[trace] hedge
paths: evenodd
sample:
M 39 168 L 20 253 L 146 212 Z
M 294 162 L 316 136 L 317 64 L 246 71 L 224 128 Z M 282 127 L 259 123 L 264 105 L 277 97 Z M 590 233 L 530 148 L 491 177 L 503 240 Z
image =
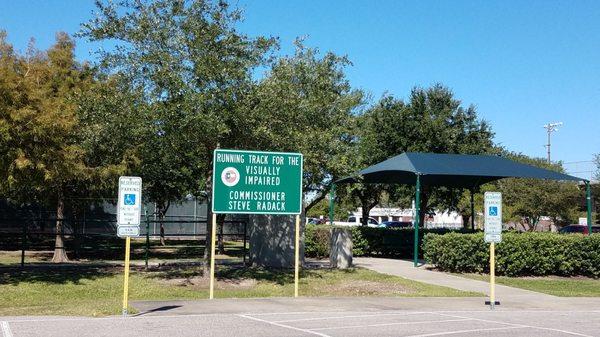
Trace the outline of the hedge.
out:
M 389 229 L 357 226 L 353 227 L 345 227 L 350 229 L 352 235 L 353 245 L 353 256 L 380 256 L 402 258 L 412 258 L 414 246 L 413 247 L 414 233 L 412 228 Z M 331 226 L 325 225 L 307 225 L 305 233 L 305 252 L 308 257 L 316 257 L 321 258 L 329 256 L 329 248 L 330 232 Z M 420 229 L 419 233 L 420 243 L 421 244 L 424 234 L 431 233 L 443 234 L 451 231 L 447 229 Z M 422 248 L 420 250 L 420 257 L 422 257 Z
M 600 277 L 600 235 L 583 236 L 578 234 L 570 235 L 551 233 L 524 233 L 508 232 L 503 235 L 502 243 L 496 244 L 496 271 L 499 275 L 514 276 L 542 276 L 547 275 Z M 478 273 L 489 272 L 489 245 L 484 242 L 483 233 L 467 234 L 448 233 L 444 235 L 427 234 L 424 239 L 423 247 L 425 260 L 429 263 L 444 271 L 457 272 L 473 272 Z

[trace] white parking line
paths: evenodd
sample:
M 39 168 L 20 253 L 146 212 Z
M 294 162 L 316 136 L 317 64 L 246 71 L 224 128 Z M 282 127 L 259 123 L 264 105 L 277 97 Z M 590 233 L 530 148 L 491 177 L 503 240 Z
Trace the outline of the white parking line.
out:
M 336 319 L 355 318 L 372 317 L 395 316 L 404 316 L 422 314 L 426 312 L 399 312 L 397 313 L 382 313 L 362 315 L 356 315 L 336 316 L 332 316 L 318 317 L 310 318 L 292 319 L 288 320 L 272 321 L 278 323 L 288 323 L 295 322 L 310 321 L 323 320 Z
M 509 327 L 487 328 L 477 329 L 463 330 L 459 330 L 444 332 L 425 334 L 414 335 L 408 336 L 406 337 L 421 337 L 442 336 L 447 335 L 458 334 L 474 332 L 479 332 L 492 331 L 501 330 L 527 328 L 525 327 L 521 327 L 511 326 Z
M 4 337 L 13 337 L 13 335 L 8 322 L 6 321 L 2 321 L 0 324 L 2 331 Z
M 280 327 L 294 330 L 323 337 L 331 337 L 331 336 L 317 332 L 306 329 L 299 328 L 287 325 L 269 321 L 254 317 L 245 315 L 237 315 L 235 316 L 242 317 L 248 319 L 257 321 Z
M 584 334 L 566 330 L 551 328 L 536 326 L 522 324 L 508 323 L 507 322 L 491 320 L 475 318 L 470 318 L 473 320 L 484 322 L 492 323 L 501 324 L 512 326 L 518 328 L 528 328 L 541 330 L 558 332 L 572 335 L 576 336 L 587 337 L 595 337 L 593 336 Z M 461 318 L 468 318 L 468 317 L 456 315 L 437 313 L 438 315 L 450 317 Z
M 448 320 L 437 320 L 405 322 L 386 323 L 374 324 L 363 325 L 345 326 L 332 327 L 318 328 L 313 328 L 309 330 L 314 331 L 331 330 L 342 329 L 356 328 L 377 327 L 391 326 L 402 325 L 422 324 L 425 323 L 437 323 L 454 322 L 467 321 L 471 319 L 450 319 Z

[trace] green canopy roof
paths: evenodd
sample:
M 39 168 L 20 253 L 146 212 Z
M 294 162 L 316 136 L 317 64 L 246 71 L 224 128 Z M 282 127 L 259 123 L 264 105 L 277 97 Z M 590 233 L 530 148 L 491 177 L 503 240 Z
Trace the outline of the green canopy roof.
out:
M 586 181 L 585 179 L 517 162 L 500 156 L 479 155 L 446 154 L 424 153 L 413 153 L 407 152 L 388 159 L 382 162 L 362 170 L 358 174 L 363 179 L 352 177 L 344 178 L 335 183 L 347 183 L 360 181 L 365 183 L 414 184 L 416 175 L 420 175 L 421 183 L 426 185 L 468 188 L 473 188 L 485 183 L 504 178 L 512 177 L 570 181 Z

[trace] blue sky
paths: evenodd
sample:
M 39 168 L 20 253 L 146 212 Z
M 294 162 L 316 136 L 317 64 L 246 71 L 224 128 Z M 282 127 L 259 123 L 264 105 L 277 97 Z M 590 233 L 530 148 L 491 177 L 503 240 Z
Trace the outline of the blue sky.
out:
M 271 35 L 280 37 L 283 53 L 291 53 L 293 40 L 298 36 L 308 36 L 306 45 L 348 56 L 354 65 L 346 70 L 352 85 L 365 90 L 376 100 L 386 92 L 405 99 L 413 86 L 428 86 L 438 82 L 450 87 L 465 105 L 475 104 L 481 117 L 491 123 L 496 134 L 495 141 L 512 150 L 539 157 L 545 156 L 546 135 L 542 125 L 554 121 L 563 121 L 565 125 L 553 134 L 552 158 L 563 162 L 590 161 L 594 153 L 600 153 L 600 3 L 595 1 L 348 1 L 286 0 L 258 1 L 240 0 L 233 3 L 244 9 L 245 20 L 240 26 L 241 30 L 251 35 Z M 80 23 L 92 18 L 93 0 L 55 0 L 15 1 L 0 0 L 0 28 L 8 31 L 10 41 L 19 49 L 24 50 L 30 37 L 35 37 L 39 48 L 47 48 L 53 41 L 55 32 L 61 30 L 71 33 L 78 31 Z M 102 45 L 78 41 L 77 55 L 79 59 L 92 59 L 91 52 Z M 566 169 L 575 172 L 591 170 L 591 164 L 568 164 Z M 590 177 L 588 172 L 579 176 Z

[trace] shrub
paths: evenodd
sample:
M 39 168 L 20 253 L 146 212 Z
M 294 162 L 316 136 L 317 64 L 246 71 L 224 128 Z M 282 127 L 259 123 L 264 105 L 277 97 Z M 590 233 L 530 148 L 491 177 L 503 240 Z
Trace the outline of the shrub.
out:
M 358 226 L 354 227 L 345 227 L 350 229 L 353 243 L 353 256 L 380 256 L 402 258 L 412 258 L 414 247 L 413 243 L 414 237 L 414 230 L 411 228 L 391 229 Z M 307 225 L 305 233 L 305 245 L 306 257 L 329 257 L 329 241 L 331 236 L 330 231 L 331 226 L 325 225 Z M 425 233 L 436 233 L 440 234 L 447 233 L 451 230 L 445 229 L 420 229 L 419 234 L 419 243 L 421 243 Z M 420 249 L 418 254 L 422 257 L 422 250 Z
M 307 224 L 305 228 L 305 255 L 309 257 L 320 258 L 324 258 L 329 256 L 330 252 L 330 241 L 331 235 L 329 226 Z
M 499 275 L 514 276 L 540 276 L 547 275 L 600 277 L 600 235 L 585 236 L 581 235 L 564 235 L 553 233 L 519 233 L 511 232 L 503 234 L 503 241 L 496 245 L 496 270 Z M 483 233 L 467 234 L 450 233 L 445 235 L 429 234 L 425 236 L 423 246 L 425 260 L 444 271 L 459 272 L 489 272 L 489 245 L 483 241 Z

